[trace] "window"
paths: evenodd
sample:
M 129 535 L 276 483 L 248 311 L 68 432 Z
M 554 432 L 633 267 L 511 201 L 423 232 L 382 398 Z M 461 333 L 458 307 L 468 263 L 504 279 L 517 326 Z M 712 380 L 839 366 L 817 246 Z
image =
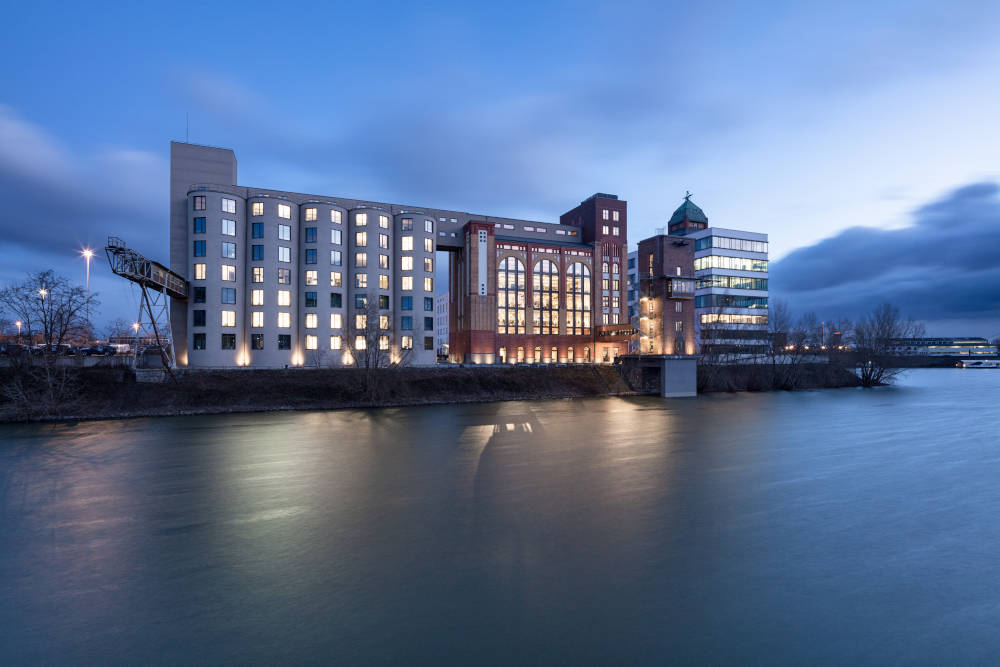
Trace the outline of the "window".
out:
M 389 249 L 389 239 L 388 235 L 384 234 L 379 234 L 379 248 L 385 249 Z
M 401 270 L 406 271 L 411 271 L 413 268 L 413 256 L 401 256 Z
M 198 257 L 206 257 L 206 241 L 202 240 L 197 240 L 193 242 L 193 256 Z
M 342 314 L 338 313 L 330 313 L 330 329 L 338 329 L 342 328 Z
M 221 219 L 221 235 L 236 236 L 236 221 L 227 219 Z
M 434 350 L 434 340 L 433 336 L 425 336 L 424 339 L 424 350 Z
M 379 215 L 379 224 L 380 228 L 389 229 L 389 220 L 388 216 L 384 215 Z
M 263 238 L 263 223 L 252 223 L 252 238 L 259 239 Z
M 602 233 L 603 235 L 607 235 L 610 233 L 610 229 L 608 225 L 602 225 Z
M 386 274 L 379 274 L 378 278 L 379 280 L 379 289 L 388 290 L 389 288 L 389 276 Z
M 291 350 L 291 336 L 288 334 L 279 334 L 277 338 L 278 338 L 278 350 Z
M 329 338 L 329 346 L 331 350 L 338 350 L 342 349 L 342 340 L 340 335 L 331 335 Z
M 221 303 L 226 304 L 236 304 L 236 288 L 221 288 Z
M 388 330 L 390 325 L 389 320 L 389 315 L 379 315 L 379 330 Z
M 235 311 L 229 310 L 222 310 L 221 313 L 221 326 L 226 327 L 235 327 L 236 323 L 236 315 Z
M 498 315 L 498 322 L 497 333 L 525 333 L 525 310 L 526 300 L 525 269 L 523 264 L 516 257 L 508 257 L 498 263 L 497 293 Z
M 278 246 L 278 258 L 279 262 L 287 263 L 291 261 L 290 256 L 290 247 L 282 246 Z
M 317 243 L 317 227 L 306 227 L 305 230 L 305 243 Z
M 401 290 L 406 291 L 412 291 L 413 287 L 413 276 L 402 276 L 401 279 Z
M 262 261 L 264 258 L 264 245 L 252 245 L 252 261 Z
M 613 211 L 612 214 L 612 220 L 616 222 L 619 221 L 619 211 Z
M 412 337 L 413 336 L 405 335 L 401 337 L 401 349 L 407 350 L 412 349 L 413 346 Z
M 206 310 L 193 310 L 193 326 L 206 326 Z
M 367 306 L 367 296 L 364 294 L 355 294 L 355 309 L 365 309 Z
M 236 346 L 236 334 L 221 334 L 221 349 L 226 350 L 234 350 Z
M 206 210 L 206 196 L 193 196 L 193 206 L 194 210 Z
M 612 290 L 616 292 L 620 290 L 620 283 L 619 279 L 613 279 L 611 282 L 612 286 Z
M 315 270 L 309 270 L 305 272 L 305 284 L 308 286 L 314 286 L 318 285 L 318 272 Z
M 221 257 L 228 259 L 236 259 L 236 244 L 231 242 L 223 242 L 221 245 Z
M 431 297 L 424 297 L 424 311 L 434 311 L 434 299 Z
M 768 272 L 768 260 L 764 259 L 755 259 L 714 255 L 695 258 L 693 268 L 697 271 L 713 268 L 748 271 Z
M 264 206 L 263 202 L 252 202 L 252 216 L 262 216 L 264 213 Z
M 206 303 L 206 289 L 204 286 L 196 286 L 194 289 L 194 303 Z
M 330 287 L 342 287 L 342 272 L 330 272 Z
M 289 312 L 277 312 L 277 328 L 290 328 L 290 324 L 291 320 Z
M 389 350 L 389 337 L 386 335 L 380 335 L 378 341 L 378 348 L 381 350 Z
M 604 220 L 608 220 L 609 218 L 609 210 L 607 209 L 603 209 L 602 212 L 602 219 Z
M 332 250 L 330 253 L 330 264 L 334 266 L 342 266 L 342 255 L 341 251 L 336 250 Z
M 607 262 L 603 262 L 602 265 L 602 273 L 604 274 L 608 274 L 609 272 L 609 263 Z
M 385 254 L 379 254 L 379 268 L 387 270 L 389 269 L 389 256 Z
M 424 229 L 425 233 L 433 233 L 433 221 L 429 219 L 425 219 L 424 224 Z
M 232 199 L 222 198 L 221 203 L 221 207 L 223 212 L 230 213 L 236 213 L 236 201 Z
M 306 313 L 304 321 L 304 328 L 309 329 L 316 329 L 318 326 L 318 315 L 315 313 Z
M 206 264 L 202 263 L 194 264 L 194 280 L 206 280 Z
M 194 222 L 193 233 L 206 233 L 206 217 L 194 217 Z
M 612 265 L 612 272 L 611 270 L 612 275 L 616 276 L 620 274 L 620 266 L 618 262 L 614 262 Z
M 338 229 L 331 229 L 331 236 L 330 240 L 331 244 L 342 245 L 342 230 Z
M 389 309 L 390 305 L 390 300 L 388 295 L 379 295 L 379 309 Z
M 355 216 L 355 227 L 363 227 L 367 225 L 367 213 L 356 213 Z
M 429 238 L 424 238 L 424 252 L 434 252 L 433 243 L 433 239 Z
M 236 268 L 234 265 L 230 265 L 223 264 L 221 267 L 221 281 L 236 281 Z
M 340 293 L 330 292 L 330 307 L 335 308 L 342 308 L 342 294 Z
M 356 231 L 355 246 L 358 247 L 366 247 L 367 243 L 367 231 Z
M 432 331 L 434 327 L 434 317 L 424 317 L 424 331 Z
M 317 210 L 315 207 L 305 208 L 305 221 L 309 222 L 317 220 Z
M 357 268 L 367 268 L 367 254 L 363 252 L 359 252 L 355 254 L 355 258 L 354 263 Z
M 251 311 L 251 328 L 262 328 L 264 325 L 264 311 Z
M 290 306 L 291 302 L 290 298 L 291 292 L 290 290 L 277 290 L 277 306 Z
M 683 311 L 683 302 L 679 301 L 675 301 L 675 312 L 679 313 Z
M 423 280 L 424 284 L 424 291 L 433 292 L 433 278 L 429 277 L 425 277 Z
M 251 349 L 256 350 L 264 350 L 264 335 L 262 334 L 256 333 L 251 335 Z
M 317 250 L 314 248 L 309 248 L 305 250 L 305 263 L 310 265 L 317 264 Z
M 401 231 L 413 231 L 413 220 L 409 218 L 403 218 L 401 221 Z
M 367 324 L 367 316 L 364 314 L 355 314 L 355 329 L 362 330 L 366 328 Z
M 338 210 L 330 210 L 330 222 L 336 224 L 342 224 L 342 212 Z
M 407 331 L 412 330 L 413 326 L 412 325 L 412 320 L 413 320 L 412 316 L 401 316 L 401 324 L 400 326 L 401 330 Z
M 363 335 L 357 335 L 355 339 L 355 350 L 363 350 L 367 348 L 367 341 Z
M 290 240 L 290 226 L 288 225 L 279 224 L 277 227 L 278 233 L 278 239 L 287 241 Z
M 424 271 L 428 273 L 433 273 L 434 268 L 433 265 L 434 259 L 429 257 L 424 257 Z
M 367 288 L 367 274 L 363 273 L 355 273 L 355 288 Z
M 291 207 L 288 205 L 279 203 L 277 209 L 279 218 L 287 219 L 291 219 Z
M 609 291 L 609 279 L 605 278 L 603 279 L 602 280 L 602 290 L 605 291 Z
M 306 291 L 305 294 L 305 308 L 313 308 L 317 307 L 318 303 L 318 293 L 314 291 Z
M 591 326 L 591 271 L 584 263 L 576 262 L 567 268 L 565 291 L 566 297 L 566 334 L 577 335 L 589 335 Z
M 556 263 L 548 259 L 542 259 L 535 264 L 532 277 L 533 297 L 533 333 L 546 335 L 559 333 L 559 270 Z
M 413 251 L 413 236 L 403 236 L 401 239 L 401 251 Z
M 252 282 L 257 283 L 264 283 L 264 271 L 263 267 L 253 267 L 252 272 Z
M 612 228 L 612 235 L 615 236 L 620 236 L 620 229 L 617 225 Z
M 259 289 L 251 290 L 251 305 L 257 306 L 264 305 L 264 290 Z
M 193 336 L 193 348 L 196 350 L 206 350 L 206 333 L 195 333 Z
M 413 308 L 413 296 L 402 296 L 401 299 L 401 310 L 407 311 L 411 311 Z

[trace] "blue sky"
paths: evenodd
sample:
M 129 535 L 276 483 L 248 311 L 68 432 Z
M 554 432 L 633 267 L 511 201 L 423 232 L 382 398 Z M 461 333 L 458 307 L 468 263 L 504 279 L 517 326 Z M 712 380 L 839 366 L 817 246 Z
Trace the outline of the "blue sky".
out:
M 903 302 L 935 332 L 998 335 L 1000 278 L 986 266 L 966 276 L 964 255 L 950 253 L 944 277 L 971 286 L 972 296 L 953 308 L 947 291 L 921 293 L 918 277 L 906 277 L 906 299 L 897 283 L 901 265 L 918 274 L 912 255 L 876 252 L 895 237 L 838 236 L 857 226 L 893 231 L 928 224 L 925 212 L 953 204 L 960 219 L 969 191 L 979 198 L 979 225 L 951 226 L 971 235 L 952 238 L 949 245 L 974 246 L 1000 225 L 997 193 L 1000 103 L 996 74 L 1000 69 L 1000 4 L 988 2 L 664 3 L 244 3 L 22 4 L 7 9 L 0 49 L 0 283 L 19 278 L 28 270 L 51 267 L 82 280 L 83 266 L 72 251 L 113 234 L 166 261 L 168 140 L 185 138 L 185 114 L 190 117 L 190 141 L 236 149 L 242 183 L 552 221 L 594 191 L 615 192 L 629 201 L 631 243 L 661 227 L 688 188 L 714 225 L 768 232 L 776 265 L 771 289 L 798 309 L 832 316 L 865 310 L 881 296 Z M 101 318 L 130 315 L 128 291 L 98 262 L 92 279 L 104 302 Z M 854 248 L 850 243 L 870 244 L 813 274 L 816 248 Z M 861 254 L 881 269 L 858 277 L 849 266 Z

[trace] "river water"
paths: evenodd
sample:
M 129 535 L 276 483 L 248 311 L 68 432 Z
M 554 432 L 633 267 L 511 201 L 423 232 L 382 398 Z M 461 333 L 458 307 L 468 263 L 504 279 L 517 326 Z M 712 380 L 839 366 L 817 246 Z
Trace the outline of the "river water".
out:
M 387 409 L 157 418 L 53 425 L 0 425 L 0 664 L 173 663 L 514 664 L 755 663 L 783 664 L 996 663 L 1000 652 L 1000 370 L 912 370 L 894 388 L 703 396 L 694 399 L 614 398 Z

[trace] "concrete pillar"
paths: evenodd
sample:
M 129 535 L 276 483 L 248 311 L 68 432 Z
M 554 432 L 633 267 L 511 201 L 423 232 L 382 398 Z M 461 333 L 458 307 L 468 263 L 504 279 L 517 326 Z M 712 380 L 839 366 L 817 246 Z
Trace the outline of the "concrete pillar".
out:
M 663 357 L 661 364 L 661 397 L 692 397 L 697 395 L 697 357 Z

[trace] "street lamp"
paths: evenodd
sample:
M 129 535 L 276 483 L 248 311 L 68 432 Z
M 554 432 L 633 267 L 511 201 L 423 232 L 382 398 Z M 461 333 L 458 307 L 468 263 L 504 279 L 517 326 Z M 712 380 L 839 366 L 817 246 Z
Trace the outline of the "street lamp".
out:
M 18 344 L 20 344 L 21 330 L 22 326 L 22 322 L 18 319 L 15 323 L 16 326 L 18 331 L 17 340 Z
M 91 258 L 95 255 L 93 250 L 89 248 L 85 248 L 81 251 L 81 255 L 86 259 L 86 303 L 85 301 L 86 317 L 88 328 L 90 323 L 89 316 L 89 279 Z

